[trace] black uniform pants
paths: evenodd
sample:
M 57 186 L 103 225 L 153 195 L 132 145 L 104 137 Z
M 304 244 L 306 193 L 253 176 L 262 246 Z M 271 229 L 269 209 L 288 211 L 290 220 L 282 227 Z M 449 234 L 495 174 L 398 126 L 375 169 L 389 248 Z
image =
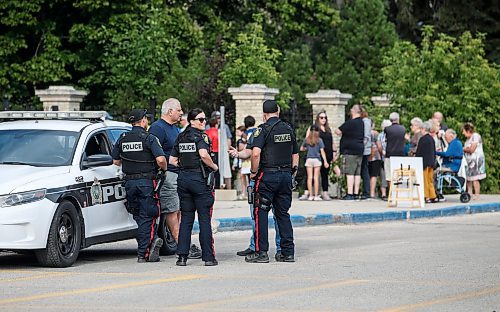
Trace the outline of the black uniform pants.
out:
M 271 205 L 274 206 L 274 213 L 279 230 L 281 251 L 282 255 L 294 255 L 293 230 L 289 213 L 288 212 L 290 208 L 292 199 L 292 179 L 291 172 L 287 171 L 273 171 L 269 172 L 259 172 L 255 182 L 255 191 L 256 195 L 253 214 L 255 222 L 255 230 L 254 234 L 255 240 L 255 251 L 269 251 L 268 234 L 268 215 Z
M 138 226 L 138 229 L 136 238 L 138 243 L 138 256 L 148 258 L 150 251 L 150 246 L 156 232 L 156 219 L 160 213 L 160 209 L 158 201 L 154 197 L 154 185 L 155 181 L 148 179 L 137 179 L 133 180 L 129 180 L 125 182 L 125 187 L 128 205 L 132 207 L 138 208 L 139 214 L 133 216 Z
M 181 171 L 178 176 L 178 193 L 180 201 L 181 220 L 177 250 L 177 255 L 188 255 L 191 242 L 191 235 L 193 226 L 195 219 L 195 212 L 198 212 L 199 231 L 199 239 L 202 251 L 202 261 L 211 261 L 215 259 L 215 255 L 214 242 L 212 234 L 211 222 L 214 200 L 214 196 L 210 187 L 206 185 L 206 181 L 199 172 Z

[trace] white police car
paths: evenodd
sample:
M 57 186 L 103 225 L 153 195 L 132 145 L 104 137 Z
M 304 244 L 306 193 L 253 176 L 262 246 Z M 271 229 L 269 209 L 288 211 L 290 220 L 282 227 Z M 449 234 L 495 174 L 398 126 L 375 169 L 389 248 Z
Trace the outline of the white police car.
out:
M 11 112 L 0 112 L 0 146 L 0 250 L 34 250 L 39 263 L 45 266 L 62 267 L 71 266 L 76 260 L 81 249 L 94 244 L 134 238 L 137 226 L 132 217 L 125 208 L 125 191 L 119 176 L 119 167 L 112 165 L 111 151 L 115 142 L 122 133 L 130 130 L 131 126 L 127 123 L 105 120 L 106 112 Z M 165 243 L 161 254 L 172 254 L 175 249 L 165 225 L 165 220 L 160 220 L 159 235 L 171 245 Z

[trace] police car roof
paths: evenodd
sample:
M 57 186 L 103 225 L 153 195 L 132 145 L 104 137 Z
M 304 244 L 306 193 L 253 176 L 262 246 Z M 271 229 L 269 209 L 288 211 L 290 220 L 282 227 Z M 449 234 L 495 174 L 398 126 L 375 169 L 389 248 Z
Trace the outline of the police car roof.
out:
M 93 122 L 85 120 L 19 120 L 13 121 L 0 122 L 0 130 L 25 129 L 50 130 L 60 130 L 80 132 L 84 127 L 91 125 L 97 125 L 96 128 L 105 127 L 124 127 L 131 128 L 130 124 L 122 122 L 112 121 L 108 120 L 101 122 Z

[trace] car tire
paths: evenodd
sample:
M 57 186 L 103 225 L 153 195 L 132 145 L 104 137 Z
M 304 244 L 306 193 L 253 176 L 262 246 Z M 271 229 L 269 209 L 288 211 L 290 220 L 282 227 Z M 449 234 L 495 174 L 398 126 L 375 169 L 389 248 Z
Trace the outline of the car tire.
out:
M 160 255 L 165 256 L 173 255 L 176 253 L 177 245 L 176 241 L 175 240 L 169 230 L 167 224 L 166 218 L 166 214 L 164 212 L 160 217 L 160 221 L 158 227 L 157 233 L 158 235 L 164 242 L 160 250 Z
M 50 228 L 47 240 L 47 245 L 45 249 L 38 250 L 34 251 L 38 261 L 42 266 L 62 268 L 72 266 L 77 258 L 81 247 L 82 231 L 80 217 L 74 205 L 68 201 L 62 201 L 55 212 Z

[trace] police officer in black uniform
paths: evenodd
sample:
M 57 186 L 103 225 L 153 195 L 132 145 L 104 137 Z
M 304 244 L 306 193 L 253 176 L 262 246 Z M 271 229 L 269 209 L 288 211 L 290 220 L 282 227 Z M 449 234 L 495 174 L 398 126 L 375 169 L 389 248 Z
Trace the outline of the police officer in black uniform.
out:
M 178 137 L 169 159 L 170 164 L 179 165 L 178 186 L 178 192 L 180 201 L 181 219 L 177 251 L 178 257 L 176 265 L 186 266 L 188 256 L 191 243 L 191 233 L 197 210 L 200 231 L 199 238 L 202 251 L 202 259 L 206 266 L 214 266 L 218 264 L 215 255 L 211 224 L 211 220 L 214 200 L 213 189 L 214 185 L 213 174 L 218 168 L 209 155 L 210 147 L 210 140 L 204 132 L 207 119 L 204 112 L 196 107 L 189 112 L 187 118 L 189 125 Z
M 147 111 L 142 109 L 134 109 L 130 112 L 129 119 L 133 126 L 132 131 L 122 134 L 116 143 L 112 152 L 113 162 L 117 167 L 121 165 L 124 176 L 127 201 L 127 209 L 133 216 L 138 225 L 137 239 L 138 245 L 138 262 L 156 262 L 160 261 L 159 254 L 159 250 L 163 244 L 163 240 L 155 236 L 156 219 L 159 215 L 160 211 L 158 200 L 155 196 L 156 179 L 158 168 L 165 172 L 167 166 L 167 162 L 163 150 L 156 137 L 146 132 L 148 122 L 147 115 Z
M 269 263 L 268 251 L 269 247 L 268 238 L 268 214 L 273 206 L 281 240 L 281 254 L 277 255 L 276 260 L 280 262 L 294 262 L 294 252 L 293 231 L 289 213 L 292 199 L 293 176 L 297 169 L 299 159 L 297 143 L 293 128 L 287 123 L 279 119 L 279 108 L 275 100 L 266 100 L 263 104 L 263 115 L 265 123 L 260 125 L 254 133 L 251 161 L 251 173 L 250 178 L 255 180 L 254 216 L 255 222 L 255 252 L 246 256 L 245 261 L 253 263 Z

